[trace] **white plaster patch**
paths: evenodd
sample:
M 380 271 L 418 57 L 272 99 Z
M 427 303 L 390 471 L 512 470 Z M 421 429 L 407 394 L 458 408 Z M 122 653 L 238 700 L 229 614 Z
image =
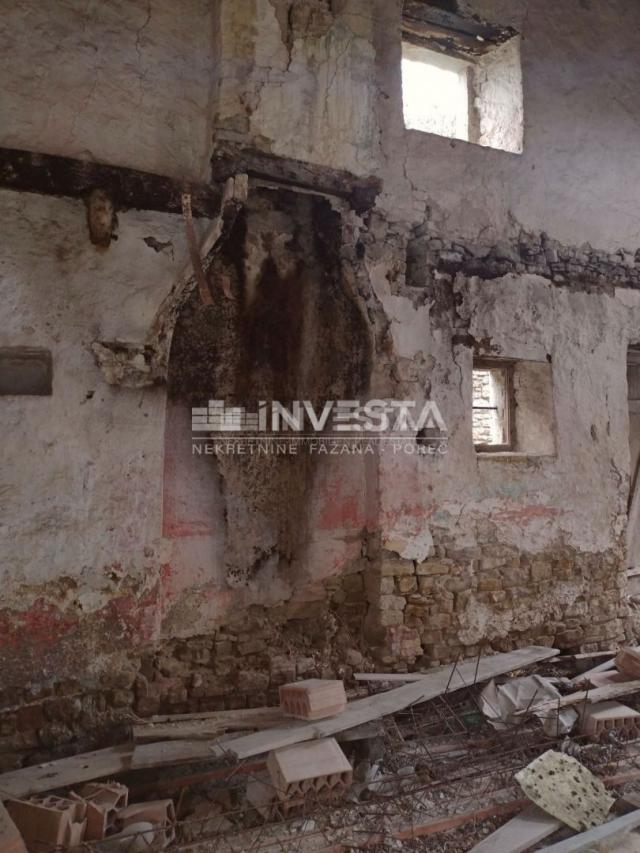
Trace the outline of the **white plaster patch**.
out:
M 433 552 L 433 540 L 429 527 L 424 519 L 411 516 L 403 516 L 395 521 L 391 529 L 383 533 L 382 542 L 384 548 L 396 553 L 402 558 L 422 562 Z

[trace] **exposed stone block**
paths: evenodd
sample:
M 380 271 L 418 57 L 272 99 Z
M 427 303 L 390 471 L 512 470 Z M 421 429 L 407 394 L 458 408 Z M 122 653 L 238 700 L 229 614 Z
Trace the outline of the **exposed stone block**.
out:
M 380 567 L 381 574 L 386 577 L 391 576 L 400 577 L 415 574 L 415 565 L 413 561 L 396 558 L 385 557 L 381 562 Z
M 286 683 L 295 680 L 296 674 L 296 663 L 294 658 L 284 655 L 275 655 L 270 660 L 271 684 L 278 684 Z
M 405 626 L 392 627 L 388 629 L 388 646 L 391 656 L 404 660 L 413 661 L 422 655 L 423 651 L 419 633 L 415 629 Z
M 431 560 L 416 564 L 416 575 L 446 575 L 452 573 L 454 566 L 454 562 Z
M 406 605 L 405 597 L 392 595 L 384 595 L 379 597 L 378 602 L 378 608 L 383 611 L 390 610 L 397 610 L 401 611 L 405 609 Z
M 615 661 L 618 670 L 625 676 L 630 679 L 640 679 L 640 652 L 628 647 L 623 647 L 616 656 Z
M 530 571 L 532 581 L 537 582 L 548 580 L 552 578 L 552 567 L 548 562 L 535 560 L 532 564 Z
M 404 616 L 405 625 L 412 628 L 418 628 L 423 626 L 429 619 L 429 611 L 428 606 L 412 604 L 407 606 Z
M 269 674 L 263 671 L 253 670 L 240 670 L 238 677 L 238 691 L 241 693 L 253 693 L 264 692 L 269 687 Z
M 584 635 L 584 631 L 580 628 L 576 628 L 559 631 L 555 637 L 555 642 L 559 648 L 575 648 L 579 646 L 583 639 Z
M 417 579 L 413 576 L 405 576 L 398 578 L 397 582 L 398 592 L 403 595 L 406 595 L 417 591 Z

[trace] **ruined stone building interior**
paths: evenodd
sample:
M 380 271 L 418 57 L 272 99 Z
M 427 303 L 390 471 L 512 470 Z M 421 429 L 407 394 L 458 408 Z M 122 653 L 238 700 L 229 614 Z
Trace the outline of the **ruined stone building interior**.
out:
M 621 0 L 0 0 L 0 289 L 0 423 L 0 852 L 67 850 L 339 851 L 356 850 L 505 851 L 640 848 L 640 442 L 640 1 Z M 585 776 L 585 795 L 576 806 L 569 788 Z

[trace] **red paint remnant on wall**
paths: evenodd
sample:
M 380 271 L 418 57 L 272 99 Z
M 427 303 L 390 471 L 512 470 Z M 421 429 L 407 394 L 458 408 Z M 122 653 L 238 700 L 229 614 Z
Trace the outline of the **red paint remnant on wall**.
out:
M 132 594 L 117 596 L 110 601 L 98 612 L 97 618 L 104 623 L 106 632 L 112 635 L 117 625 L 116 640 L 119 636 L 144 642 L 152 640 L 155 635 L 155 627 L 159 614 L 159 585 L 155 585 L 153 589 L 138 597 Z
M 340 530 L 346 528 L 359 530 L 368 525 L 367 515 L 363 505 L 364 499 L 362 489 L 352 482 L 348 484 L 349 492 L 343 480 L 336 479 L 328 482 L 321 498 L 321 503 L 319 509 L 318 528 L 322 530 Z
M 423 504 L 419 503 L 408 505 L 403 503 L 400 508 L 388 511 L 384 513 L 384 518 L 387 527 L 393 526 L 395 522 L 404 517 L 427 520 L 435 514 L 438 509 L 438 505 L 434 503 Z
M 5 610 L 0 613 L 0 646 L 22 646 L 26 643 L 43 651 L 55 645 L 61 637 L 69 634 L 77 628 L 78 620 L 65 615 L 54 605 L 39 597 L 28 610 L 18 611 Z
M 505 504 L 504 508 L 491 514 L 490 519 L 505 522 L 516 522 L 522 525 L 526 525 L 537 519 L 550 519 L 562 514 L 562 510 L 552 507 L 540 505 L 534 505 L 516 506 Z
M 191 410 L 184 404 L 169 398 L 166 411 L 164 445 L 164 467 L 162 505 L 162 526 L 163 536 L 169 539 L 215 536 L 218 531 L 216 520 L 219 514 L 216 510 L 217 500 L 217 490 L 216 477 L 211 458 L 193 455 L 192 448 Z

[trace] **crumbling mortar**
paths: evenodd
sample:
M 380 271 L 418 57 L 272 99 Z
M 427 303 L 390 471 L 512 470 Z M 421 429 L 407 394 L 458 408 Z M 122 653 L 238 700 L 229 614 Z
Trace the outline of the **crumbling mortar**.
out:
M 588 244 L 579 247 L 565 245 L 551 238 L 543 231 L 538 234 L 521 229 L 511 240 L 481 247 L 457 238 L 449 238 L 422 225 L 415 227 L 408 246 L 408 268 L 407 279 L 412 287 L 433 287 L 437 280 L 453 283 L 456 275 L 490 280 L 510 274 L 534 274 L 546 278 L 556 285 L 580 291 L 613 293 L 614 287 L 640 289 L 640 248 L 634 251 L 620 250 L 610 253 L 594 249 Z

